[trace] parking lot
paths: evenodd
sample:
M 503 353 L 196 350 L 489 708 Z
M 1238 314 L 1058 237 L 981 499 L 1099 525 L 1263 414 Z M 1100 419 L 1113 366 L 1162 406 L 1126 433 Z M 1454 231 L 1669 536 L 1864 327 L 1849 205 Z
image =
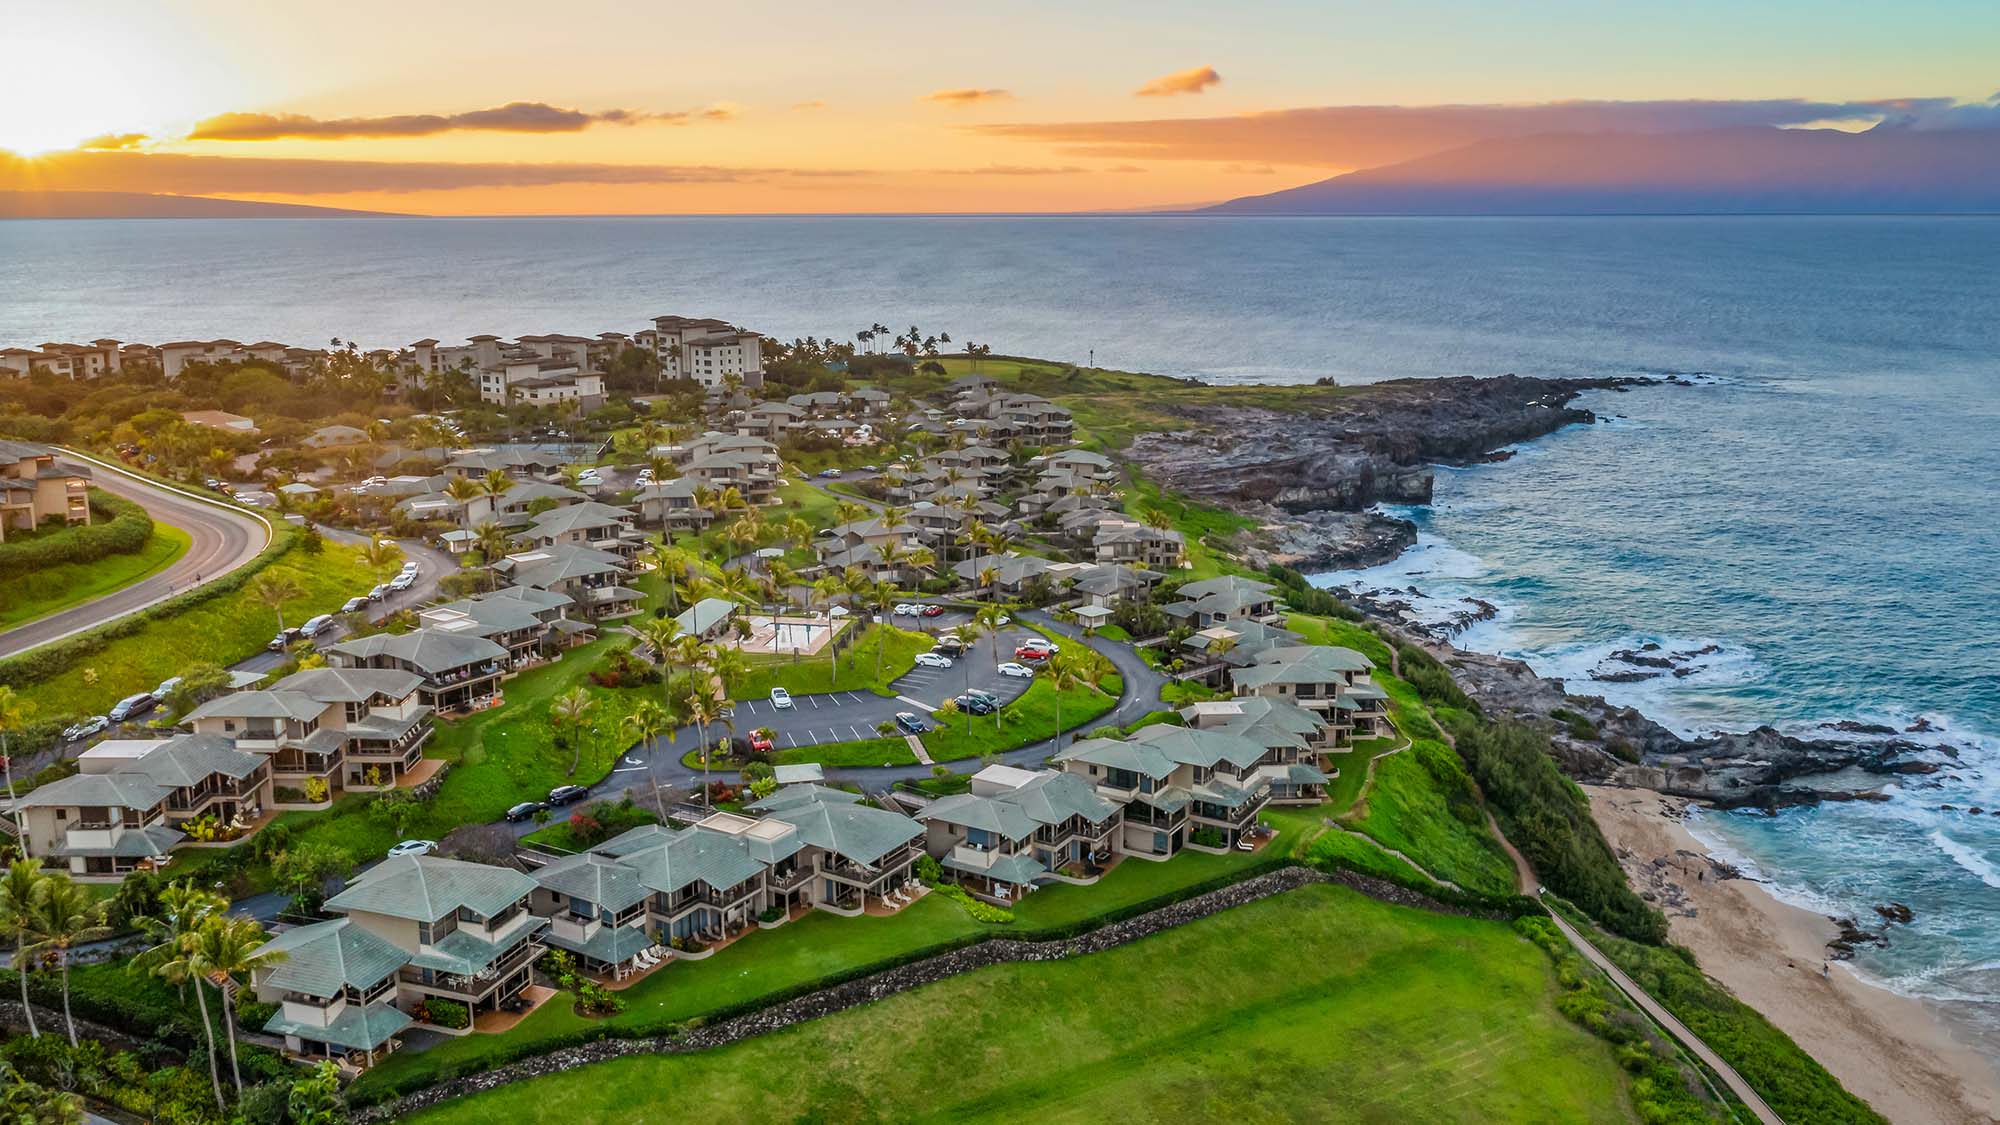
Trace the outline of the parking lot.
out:
M 914 712 L 927 719 L 940 703 L 972 689 L 988 692 L 1006 704 L 1026 692 L 1033 680 L 1003 676 L 997 672 L 997 663 L 1013 661 L 1013 650 L 1021 641 L 1039 635 L 1023 628 L 1001 629 L 996 662 L 991 639 L 983 639 L 950 669 L 917 667 L 891 683 L 895 698 L 860 690 L 794 695 L 791 709 L 778 709 L 768 698 L 736 702 L 734 728 L 740 738 L 756 728 L 769 730 L 778 749 L 878 738 L 877 724 L 892 721 L 897 712 Z M 926 624 L 935 628 L 947 627 L 949 619 L 929 619 Z M 900 627 L 912 627 L 905 619 Z

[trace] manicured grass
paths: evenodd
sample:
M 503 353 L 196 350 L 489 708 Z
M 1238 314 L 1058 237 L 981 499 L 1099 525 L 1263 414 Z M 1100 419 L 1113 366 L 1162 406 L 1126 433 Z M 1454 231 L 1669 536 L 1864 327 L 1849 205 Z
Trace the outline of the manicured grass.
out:
M 1360 794 L 1368 773 L 1368 762 L 1378 755 L 1404 743 L 1400 737 L 1363 740 L 1344 750 L 1328 756 L 1329 762 L 1338 772 L 1329 788 L 1327 805 L 1334 814 L 1346 813 Z
M 932 636 L 887 625 L 855 623 L 846 628 L 863 628 L 863 634 L 834 661 L 823 653 L 811 656 L 774 655 L 750 657 L 750 672 L 742 682 L 732 687 L 731 696 L 737 700 L 766 699 L 773 688 L 782 686 L 793 695 L 852 690 L 894 696 L 889 684 L 913 669 L 915 655 L 932 650 L 937 640 Z
M 877 738 L 816 746 L 808 745 L 784 749 L 777 753 L 776 760 L 780 765 L 813 762 L 828 766 L 857 767 L 912 764 L 917 761 L 903 736 L 887 736 Z
M 649 1056 L 593 1066 L 459 1100 L 414 1119 L 432 1125 L 514 1119 L 596 1122 L 644 1120 L 668 1111 L 704 1120 L 1306 1120 L 1631 1121 L 1625 1083 L 1608 1047 L 1572 1026 L 1554 1009 L 1558 990 L 1546 957 L 1503 925 L 1386 906 L 1340 888 L 1311 887 L 1225 912 L 1132 945 L 1074 960 L 990 967 L 732 1047 L 682 1056 Z
M 955 761 L 1010 750 L 1056 736 L 1057 692 L 1039 677 L 1021 697 L 1001 707 L 996 715 L 972 716 L 962 713 L 950 717 L 950 729 L 944 729 L 942 716 L 930 717 L 939 728 L 922 737 L 928 753 L 937 762 Z M 1121 678 L 1114 673 L 1104 678 L 1101 691 L 1082 684 L 1061 693 L 1062 730 L 1076 733 L 1088 729 L 1094 720 L 1115 708 L 1123 688 Z
M 1192 499 L 1177 493 L 1168 493 L 1134 473 L 1126 503 L 1127 511 L 1139 516 L 1155 510 L 1165 513 L 1184 535 L 1189 566 L 1188 577 L 1196 580 L 1210 578 L 1241 569 L 1210 546 L 1207 541 L 1211 536 L 1220 539 L 1257 526 L 1257 521 Z
M 278 615 L 252 598 L 247 583 L 236 589 L 201 601 L 183 611 L 147 620 L 131 633 L 116 637 L 82 658 L 67 672 L 16 688 L 42 718 L 100 713 L 121 697 L 151 687 L 200 661 L 227 665 L 259 652 L 277 631 Z M 393 572 L 393 564 L 376 572 L 362 560 L 359 549 L 327 542 L 319 554 L 307 554 L 296 539 L 260 572 L 290 577 L 304 593 L 284 606 L 284 621 L 293 626 L 316 614 L 336 611 L 346 599 L 366 590 Z
M 140 551 L 125 555 L 113 555 L 86 563 L 62 564 L 0 582 L 0 629 L 7 629 L 75 606 L 135 583 L 168 567 L 185 553 L 192 541 L 184 530 L 156 522 L 152 534 Z

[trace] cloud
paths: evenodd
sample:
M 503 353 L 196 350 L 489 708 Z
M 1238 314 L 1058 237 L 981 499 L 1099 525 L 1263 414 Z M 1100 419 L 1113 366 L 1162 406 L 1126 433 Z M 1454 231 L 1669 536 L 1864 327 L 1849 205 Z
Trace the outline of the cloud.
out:
M 1961 102 L 1946 98 L 1920 98 L 1896 99 L 1874 103 L 1885 115 L 1877 127 L 1923 131 L 2000 128 L 2000 93 L 1979 102 Z
M 734 111 L 720 106 L 693 112 L 657 113 L 620 109 L 591 112 L 558 107 L 538 102 L 515 102 L 499 107 L 449 114 L 412 114 L 327 119 L 295 114 L 232 112 L 210 117 L 196 124 L 186 139 L 218 141 L 256 141 L 282 139 L 336 139 L 428 136 L 457 131 L 485 131 L 542 134 L 579 132 L 596 124 L 685 123 L 691 119 L 726 120 Z
M 935 91 L 923 96 L 920 100 L 957 107 L 967 106 L 987 102 L 1011 100 L 1013 96 L 1009 90 L 1001 89 L 958 88 Z
M 1149 170 L 1138 165 L 1128 164 L 1110 165 L 1102 170 L 1108 173 L 1129 174 L 1145 173 Z
M 815 99 L 793 103 L 791 110 L 803 112 L 822 110 L 828 107 L 828 103 L 823 100 Z
M 115 151 L 135 149 L 152 140 L 146 133 L 128 133 L 106 134 L 84 140 L 74 147 L 79 150 L 92 151 Z
M 1813 102 L 1798 98 L 1744 101 L 1685 100 L 1637 102 L 1583 101 L 1519 104 L 1328 106 L 1206 118 L 976 125 L 967 128 L 987 136 L 1056 145 L 1067 155 L 1125 160 L 1164 159 L 1259 162 L 1350 169 L 1397 162 L 1485 140 L 1562 132 L 1650 133 L 1736 127 L 1793 126 L 1821 122 L 1871 122 L 1888 116 L 1890 104 L 1905 104 L 1935 120 L 1940 111 L 1929 102 Z
M 403 193 L 466 188 L 529 187 L 563 184 L 650 184 L 740 182 L 791 174 L 786 169 L 750 169 L 692 165 L 635 165 L 572 163 L 478 163 L 279 159 L 125 151 L 64 152 L 30 159 L 0 152 L 0 190 L 92 190 L 198 195 L 332 195 L 361 192 Z
M 961 169 L 936 169 L 933 173 L 941 175 L 989 176 L 1030 176 L 1069 175 L 1085 173 L 1090 169 L 1076 166 L 987 165 L 982 167 Z
M 1176 72 L 1153 79 L 1134 92 L 1137 97 L 1162 97 L 1186 94 L 1197 95 L 1222 81 L 1221 75 L 1211 66 L 1204 65 Z

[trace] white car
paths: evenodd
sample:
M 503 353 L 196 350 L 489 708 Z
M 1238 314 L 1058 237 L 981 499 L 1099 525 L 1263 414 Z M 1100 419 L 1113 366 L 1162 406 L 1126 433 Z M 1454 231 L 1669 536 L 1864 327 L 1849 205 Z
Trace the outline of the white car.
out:
M 106 716 L 98 715 L 84 720 L 65 729 L 62 736 L 67 741 L 78 741 L 109 729 L 110 721 Z
M 1009 662 L 998 665 L 997 669 L 998 673 L 1004 676 L 1019 678 L 1032 678 L 1035 674 L 1033 669 L 1023 664 L 1014 662 Z
M 390 591 L 398 593 L 409 590 L 415 584 L 416 575 L 412 573 L 404 573 L 399 575 L 388 584 Z
M 921 667 L 944 669 L 952 668 L 953 662 L 949 657 L 937 652 L 925 652 L 915 656 L 914 661 L 915 665 Z
M 387 858 L 428 854 L 436 849 L 436 841 L 413 839 L 403 841 L 391 847 L 387 852 Z
M 897 616 L 917 616 L 919 613 L 919 606 L 911 603 L 900 603 L 894 606 L 893 613 Z
M 770 701 L 774 708 L 781 710 L 786 710 L 793 708 L 793 702 L 787 690 L 782 687 L 774 687 L 770 693 Z

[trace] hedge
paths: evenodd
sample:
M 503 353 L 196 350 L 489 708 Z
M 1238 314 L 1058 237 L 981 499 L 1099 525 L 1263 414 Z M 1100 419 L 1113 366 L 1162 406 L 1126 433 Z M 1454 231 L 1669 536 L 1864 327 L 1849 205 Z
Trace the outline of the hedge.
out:
M 68 672 L 84 658 L 102 649 L 108 641 L 131 634 L 150 621 L 177 615 L 212 598 L 235 592 L 249 582 L 256 574 L 282 557 L 294 544 L 295 533 L 290 524 L 275 524 L 271 543 L 254 559 L 226 576 L 82 634 L 34 649 L 0 661 L 0 684 L 18 688 Z
M 152 534 L 154 522 L 137 503 L 95 489 L 89 494 L 93 523 L 0 544 L 0 581 L 54 566 L 90 562 L 112 555 L 135 553 L 143 548 Z

